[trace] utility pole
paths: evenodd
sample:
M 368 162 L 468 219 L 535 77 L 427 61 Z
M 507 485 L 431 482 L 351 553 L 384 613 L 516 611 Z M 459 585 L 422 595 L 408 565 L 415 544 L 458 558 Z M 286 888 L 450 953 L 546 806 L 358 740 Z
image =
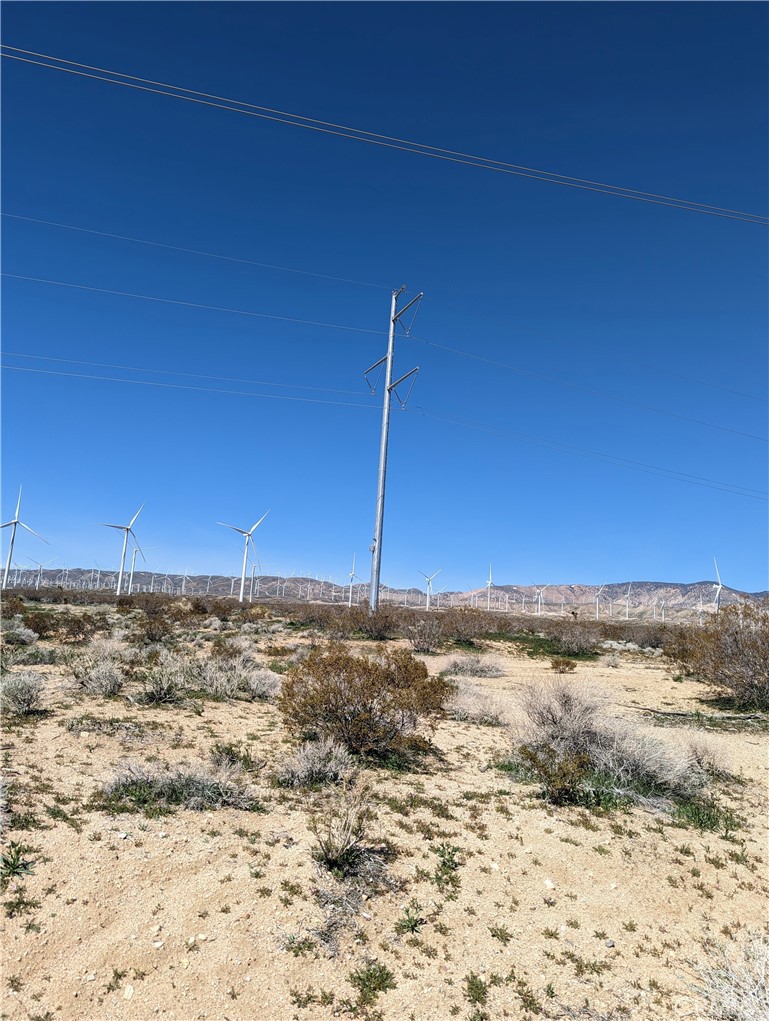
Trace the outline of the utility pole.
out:
M 369 598 L 370 612 L 376 612 L 379 604 L 379 595 L 384 511 L 391 395 L 399 384 L 412 377 L 412 382 L 405 400 L 399 402 L 404 409 L 420 367 L 414 368 L 392 383 L 395 333 L 396 325 L 407 310 L 420 302 L 423 295 L 422 291 L 399 311 L 397 307 L 398 298 L 406 290 L 404 285 L 398 291 L 392 291 L 387 355 L 366 370 L 364 375 L 368 383 L 368 374 L 381 365 L 385 364 L 385 372 L 379 466 L 374 536 L 370 549 L 372 557 L 371 580 Z M 371 393 L 376 392 L 369 382 Z

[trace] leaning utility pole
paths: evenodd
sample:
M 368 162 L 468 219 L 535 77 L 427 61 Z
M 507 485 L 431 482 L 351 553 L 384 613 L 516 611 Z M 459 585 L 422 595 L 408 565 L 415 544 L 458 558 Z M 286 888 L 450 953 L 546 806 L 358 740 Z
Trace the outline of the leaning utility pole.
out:
M 397 291 L 392 291 L 387 355 L 367 369 L 364 375 L 368 383 L 368 374 L 381 365 L 385 364 L 385 372 L 377 495 L 374 537 L 371 545 L 372 561 L 369 603 L 372 614 L 378 610 L 385 495 L 391 395 L 399 384 L 418 373 L 419 367 L 414 368 L 392 383 L 395 330 L 396 325 L 407 310 L 419 302 L 423 296 L 422 291 L 399 311 L 397 307 L 397 300 L 405 290 L 404 286 Z M 413 380 L 405 400 L 400 402 L 404 408 L 413 387 Z M 376 391 L 369 384 L 372 394 Z

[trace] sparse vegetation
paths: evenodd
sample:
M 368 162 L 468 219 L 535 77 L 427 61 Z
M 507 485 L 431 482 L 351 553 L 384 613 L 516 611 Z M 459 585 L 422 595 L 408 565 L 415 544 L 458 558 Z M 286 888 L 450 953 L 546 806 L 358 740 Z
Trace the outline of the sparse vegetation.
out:
M 225 779 L 213 776 L 187 771 L 181 768 L 165 771 L 150 771 L 140 766 L 130 766 L 103 789 L 101 797 L 96 799 L 96 807 L 113 812 L 147 811 L 180 807 L 197 811 L 230 807 L 253 812 L 260 807 L 255 798 L 242 788 Z
M 329 738 L 324 738 L 317 741 L 304 742 L 282 765 L 277 772 L 276 778 L 279 785 L 287 787 L 294 787 L 318 785 L 329 783 L 340 783 L 350 778 L 354 771 L 355 765 L 353 758 L 344 746 Z
M 765 932 L 745 933 L 732 946 L 709 941 L 703 943 L 701 956 L 690 963 L 696 977 L 695 991 L 702 997 L 703 1016 L 714 1021 L 764 1021 L 769 1015 L 769 938 Z

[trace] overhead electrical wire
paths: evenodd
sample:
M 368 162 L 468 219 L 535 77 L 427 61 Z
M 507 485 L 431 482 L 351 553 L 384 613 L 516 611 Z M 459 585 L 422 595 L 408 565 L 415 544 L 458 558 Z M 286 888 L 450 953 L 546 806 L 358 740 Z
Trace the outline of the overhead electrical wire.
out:
M 379 335 L 387 335 L 385 331 L 328 323 L 234 308 L 208 305 L 204 304 L 97 287 L 69 282 L 2 272 L 0 276 L 14 279 L 72 288 L 94 292 L 133 298 L 200 309 L 289 322 L 297 324 Z
M 406 413 L 505 436 L 525 442 L 587 457 L 628 469 L 747 498 L 762 500 L 769 498 L 769 494 L 763 492 L 650 464 L 617 457 L 613 455 L 551 440 L 525 433 L 519 433 L 486 424 L 434 412 L 426 408 L 417 406 Z M 3 369 L 35 374 L 150 387 L 263 399 L 378 410 L 378 405 L 325 400 L 285 395 L 267 394 L 144 380 L 127 379 L 123 378 L 16 366 L 2 365 Z
M 522 368 L 436 342 L 411 336 L 414 341 L 462 356 L 546 381 L 563 387 L 620 403 L 652 413 L 762 442 L 768 442 L 766 437 L 662 409 L 540 373 Z M 265 313 L 185 301 L 97 287 L 75 283 L 2 272 L 2 277 L 77 289 L 212 311 L 225 312 L 246 316 L 285 321 L 293 323 L 384 336 L 386 331 L 313 321 Z
M 400 138 L 336 123 L 203 92 L 58 57 L 3 44 L 2 57 L 141 91 L 163 95 L 201 105 L 223 109 L 240 114 L 401 151 L 496 172 L 652 204 L 683 209 L 708 215 L 765 225 L 769 224 L 768 216 L 660 194 L 578 178 Z
M 646 463 L 547 439 L 530 434 L 517 432 L 459 417 L 435 412 L 418 405 L 411 409 L 405 409 L 407 413 L 498 435 L 510 437 L 522 441 L 588 457 L 648 474 L 653 474 L 679 481 L 716 489 L 736 495 L 762 500 L 769 500 L 769 492 L 736 485 Z
M 171 383 L 149 380 L 140 380 L 60 371 L 62 370 L 41 369 L 3 364 L 1 368 L 6 370 L 110 382 L 123 383 L 169 389 L 178 389 L 264 399 L 369 409 L 377 409 L 377 405 L 348 402 L 335 401 L 289 395 L 255 393 L 248 391 L 238 391 Z M 360 393 L 361 398 L 365 398 L 366 394 Z
M 386 285 L 354 280 L 305 270 L 274 265 L 163 243 L 113 233 L 24 215 L 2 212 L 0 215 L 19 220 L 65 229 L 177 251 L 239 263 L 251 266 L 278 270 L 389 290 Z M 769 403 L 766 398 L 707 381 L 702 380 L 646 363 L 645 367 L 651 371 L 702 386 L 763 403 Z M 532 374 L 529 370 L 484 358 L 473 353 L 435 343 L 412 335 L 411 339 L 478 360 L 486 360 L 496 365 L 518 372 Z M 574 386 L 541 374 L 540 378 L 568 386 Z
M 343 277 L 266 263 L 204 251 L 123 235 L 11 213 L 3 212 L 3 216 L 11 218 L 80 232 L 190 254 L 227 261 L 244 265 L 273 270 L 380 289 L 389 290 L 385 285 Z
M 10 351 L 4 350 L 4 356 L 81 365 L 176 376 L 255 385 L 263 385 L 283 388 L 335 393 L 361 396 L 361 390 L 350 390 L 335 388 L 320 387 L 291 383 L 277 383 L 269 381 L 207 374 L 186 372 L 173 369 L 168 370 L 111 363 L 100 362 Z

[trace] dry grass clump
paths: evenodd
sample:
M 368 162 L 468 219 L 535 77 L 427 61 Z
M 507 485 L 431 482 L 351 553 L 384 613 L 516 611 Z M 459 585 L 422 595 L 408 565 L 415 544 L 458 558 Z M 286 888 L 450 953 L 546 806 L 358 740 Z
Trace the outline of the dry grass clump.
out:
M 704 959 L 690 962 L 698 980 L 695 989 L 703 998 L 703 1017 L 717 1021 L 765 1021 L 769 1016 L 769 939 L 766 933 L 748 933 L 746 939 L 737 946 L 728 948 L 722 944 L 703 943 Z
M 415 731 L 419 723 L 437 715 L 451 690 L 444 678 L 430 678 L 425 666 L 406 650 L 380 650 L 375 657 L 354 656 L 341 644 L 331 643 L 326 649 L 313 649 L 305 660 L 291 669 L 284 679 L 278 705 L 289 731 L 296 736 L 333 738 L 355 754 L 383 754 L 395 750 L 406 735 Z
M 292 787 L 318 785 L 328 783 L 340 783 L 349 779 L 355 770 L 354 760 L 346 748 L 330 738 L 325 738 L 315 742 L 305 742 L 282 765 L 275 776 L 279 786 Z
M 527 686 L 522 693 L 520 706 L 523 718 L 515 738 L 515 756 L 541 783 L 548 798 L 557 803 L 588 801 L 603 803 L 611 799 L 628 800 L 651 804 L 674 800 L 687 800 L 696 796 L 707 783 L 708 777 L 690 750 L 665 743 L 646 731 L 609 715 L 606 697 L 586 686 L 555 678 L 550 682 Z
M 312 853 L 313 858 L 339 878 L 355 873 L 367 856 L 365 844 L 368 818 L 370 814 L 367 788 L 362 788 L 357 791 L 346 788 L 326 808 L 322 816 L 312 816 L 309 826 L 316 840 Z
M 504 719 L 504 710 L 499 700 L 487 694 L 477 687 L 464 681 L 459 681 L 455 686 L 446 706 L 446 714 L 449 719 L 459 722 L 471 722 L 486 726 L 502 726 Z
M 167 649 L 161 649 L 157 655 L 153 655 L 150 663 L 143 672 L 142 677 L 143 689 L 137 700 L 145 704 L 171 704 L 183 700 L 188 689 L 196 686 L 198 679 L 194 664 L 180 654 Z
M 131 765 L 103 788 L 100 807 L 116 812 L 146 810 L 156 806 L 181 807 L 191 810 L 215 809 L 229 807 L 244 810 L 254 810 L 257 803 L 247 791 L 223 777 L 192 772 L 179 767 L 168 771 L 151 771 L 142 766 Z
M 4 712 L 8 712 L 20 716 L 26 716 L 32 714 L 40 709 L 44 687 L 44 679 L 39 675 L 29 670 L 7 675 L 0 680 L 0 706 Z
M 486 659 L 478 655 L 469 655 L 451 659 L 444 669 L 443 673 L 448 676 L 492 678 L 502 676 L 504 672 L 494 660 Z

